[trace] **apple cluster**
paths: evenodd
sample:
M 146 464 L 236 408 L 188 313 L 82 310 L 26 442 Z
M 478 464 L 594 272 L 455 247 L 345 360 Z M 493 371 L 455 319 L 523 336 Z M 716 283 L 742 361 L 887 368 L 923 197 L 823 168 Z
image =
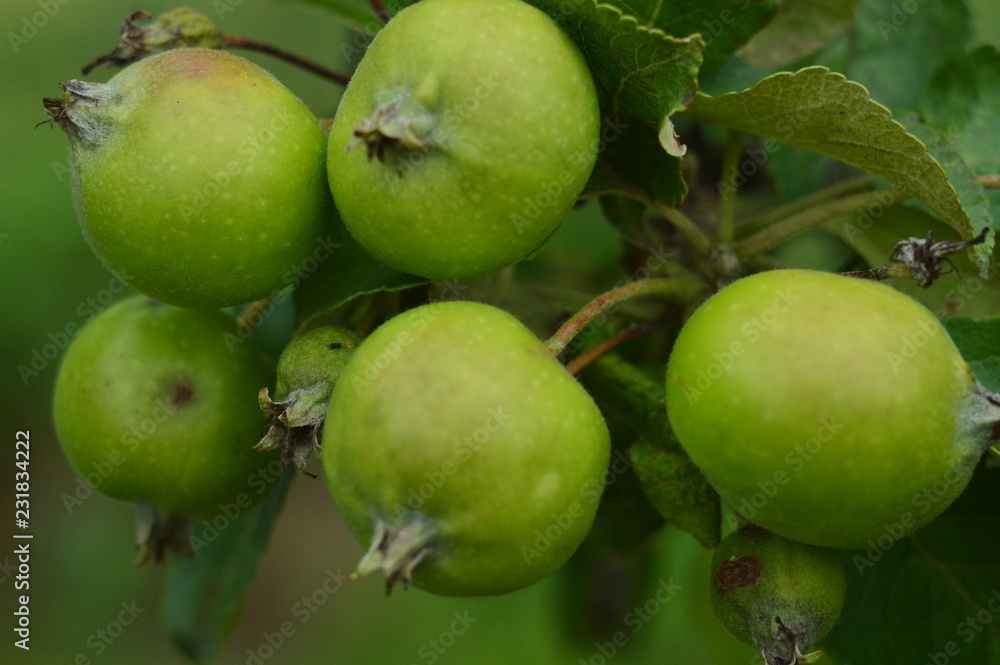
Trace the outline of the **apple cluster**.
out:
M 612 438 L 600 408 L 548 345 L 502 308 L 468 301 L 432 302 L 411 291 L 390 308 L 299 329 L 274 368 L 250 339 L 222 309 L 266 301 L 299 286 L 321 251 L 332 264 L 355 260 L 331 248 L 330 236 L 344 228 L 374 260 L 419 282 L 475 278 L 511 265 L 537 252 L 579 198 L 599 156 L 601 120 L 597 91 L 584 55 L 552 18 L 522 0 L 423 0 L 401 11 L 376 35 L 347 86 L 332 123 L 321 123 L 293 93 L 262 68 L 220 49 L 179 47 L 136 61 L 105 83 L 67 81 L 62 98 L 44 100 L 49 117 L 70 137 L 75 205 L 84 236 L 105 266 L 137 293 L 95 315 L 67 348 L 55 386 L 55 421 L 62 447 L 82 477 L 109 497 L 153 506 L 167 518 L 234 519 L 266 494 L 260 480 L 291 464 L 306 474 L 310 456 L 320 456 L 324 479 L 349 530 L 366 551 L 355 574 L 382 573 L 390 590 L 397 583 L 451 596 L 504 594 L 531 585 L 564 566 L 591 529 L 607 478 Z M 735 637 L 761 651 L 770 665 L 812 661 L 806 651 L 832 628 L 844 600 L 844 574 L 831 547 L 881 552 L 935 518 L 963 491 L 983 454 L 997 439 L 1000 399 L 981 388 L 935 315 L 914 300 L 882 284 L 813 270 L 773 270 L 736 280 L 710 297 L 689 317 L 674 342 L 656 407 L 657 440 L 677 436 L 677 453 L 715 502 L 715 542 L 719 542 L 719 497 L 737 518 L 713 560 L 711 592 L 717 615 Z
M 583 55 L 550 17 L 520 0 L 426 0 L 399 13 L 376 37 L 346 89 L 327 137 L 320 122 L 296 96 L 263 69 L 226 51 L 177 47 L 130 64 L 106 83 L 68 81 L 62 99 L 46 99 L 47 112 L 70 138 L 75 202 L 84 235 L 101 261 L 138 293 L 99 314 L 75 340 L 63 359 L 56 390 L 55 419 L 62 446 L 80 474 L 113 466 L 98 488 L 110 497 L 155 505 L 170 515 L 210 516 L 246 490 L 248 481 L 276 457 L 305 471 L 308 457 L 321 446 L 326 480 L 349 528 L 368 550 L 358 571 L 383 570 L 388 580 L 448 595 L 497 594 L 527 586 L 559 568 L 577 548 L 593 522 L 609 456 L 609 433 L 595 402 L 525 326 L 498 308 L 467 302 L 434 303 L 402 312 L 363 339 L 352 331 L 328 326 L 300 332 L 278 363 L 277 379 L 251 340 L 228 346 L 233 319 L 217 310 L 266 298 L 284 288 L 336 225 L 343 224 L 366 251 L 388 266 L 427 279 L 468 278 L 494 271 L 528 256 L 555 230 L 584 187 L 596 160 L 601 125 L 596 90 Z M 524 552 L 540 533 L 547 539 L 544 554 Z M 553 534 L 551 515 L 570 515 Z M 436 39 L 441 29 L 455 33 L 449 40 Z

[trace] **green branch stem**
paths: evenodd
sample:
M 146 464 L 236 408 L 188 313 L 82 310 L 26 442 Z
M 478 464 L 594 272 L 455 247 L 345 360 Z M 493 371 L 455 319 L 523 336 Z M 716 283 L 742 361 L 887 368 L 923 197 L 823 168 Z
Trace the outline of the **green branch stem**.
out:
M 746 259 L 768 251 L 801 232 L 819 225 L 838 216 L 859 212 L 875 204 L 887 206 L 904 198 L 897 190 L 889 189 L 868 192 L 838 199 L 802 210 L 748 237 L 736 245 L 735 252 L 740 259 Z
M 740 225 L 737 233 L 737 237 L 746 237 L 754 234 L 793 215 L 835 199 L 870 190 L 876 181 L 874 177 L 869 175 L 862 175 L 832 185 L 790 202 L 770 208 L 743 221 Z
M 635 324 L 627 328 L 578 355 L 566 363 L 566 370 L 571 374 L 575 375 L 607 353 L 613 350 L 622 343 L 643 335 L 663 325 L 662 319 L 645 323 Z
M 1000 189 L 1000 175 L 994 174 L 982 174 L 975 176 L 975 180 L 986 189 L 992 189 L 990 190 Z
M 545 342 L 546 351 L 554 355 L 559 355 L 584 328 L 596 319 L 630 299 L 643 296 L 655 296 L 684 301 L 693 297 L 702 287 L 700 282 L 687 278 L 668 277 L 635 281 L 613 289 L 599 296 L 587 304 L 562 325 L 551 338 Z
M 713 248 L 713 243 L 709 236 L 697 226 L 693 220 L 676 208 L 672 208 L 656 201 L 651 201 L 645 200 L 657 213 L 665 218 L 680 231 L 700 255 L 707 256 L 711 255 Z
M 280 48 L 251 39 L 231 36 L 224 36 L 224 43 L 225 47 L 247 49 L 267 54 L 311 72 L 336 83 L 346 86 L 350 81 L 350 76 L 332 70 L 324 66 Z
M 694 221 L 676 208 L 672 208 L 654 199 L 647 193 L 637 188 L 625 186 L 620 186 L 585 193 L 581 198 L 593 198 L 597 196 L 614 195 L 641 203 L 653 209 L 655 213 L 663 217 L 676 227 L 702 256 L 710 256 L 713 249 L 713 243 L 710 237 L 696 225 Z
M 379 19 L 383 24 L 387 24 L 391 19 L 391 15 L 384 7 L 380 0 L 369 0 L 369 4 Z
M 260 324 L 260 320 L 268 307 L 272 305 L 275 294 L 251 303 L 240 313 L 236 320 L 238 329 L 254 330 Z
M 716 238 L 718 244 L 724 244 L 733 241 L 737 188 L 736 181 L 739 172 L 739 160 L 743 153 L 744 141 L 745 136 L 743 132 L 733 129 L 729 134 L 723 157 L 720 184 L 720 197 Z

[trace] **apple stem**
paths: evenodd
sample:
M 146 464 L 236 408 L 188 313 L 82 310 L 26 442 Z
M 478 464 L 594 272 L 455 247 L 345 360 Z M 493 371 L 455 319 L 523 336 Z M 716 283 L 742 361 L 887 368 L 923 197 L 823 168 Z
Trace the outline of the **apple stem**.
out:
M 767 209 L 742 220 L 737 231 L 737 236 L 746 237 L 754 234 L 793 215 L 834 199 L 871 190 L 875 181 L 874 177 L 869 175 L 862 175 L 842 181 L 790 202 Z
M 990 190 L 1000 189 L 1000 175 L 994 174 L 982 174 L 974 176 L 974 179 L 985 189 L 992 189 Z
M 867 192 L 835 200 L 816 206 L 805 209 L 788 217 L 783 220 L 752 235 L 736 245 L 735 250 L 737 256 L 743 260 L 768 251 L 801 232 L 819 225 L 835 217 L 858 212 L 875 205 L 888 206 L 901 200 L 905 196 L 897 190 L 890 189 Z
M 240 48 L 256 51 L 267 54 L 285 61 L 332 81 L 346 86 L 350 81 L 350 76 L 329 69 L 324 66 L 301 57 L 283 49 L 247 38 L 224 36 L 224 46 L 231 48 Z
M 694 280 L 671 277 L 635 281 L 611 290 L 599 296 L 586 305 L 565 322 L 545 344 L 546 350 L 550 353 L 557 356 L 568 347 L 571 341 L 589 324 L 599 317 L 605 318 L 626 300 L 642 296 L 658 296 L 673 300 L 687 301 L 694 297 L 702 288 L 702 284 Z
M 890 265 L 867 270 L 842 272 L 841 275 L 871 281 L 885 281 L 891 279 L 909 276 L 909 272 L 900 266 L 894 265 Z
M 720 196 L 718 212 L 718 222 L 716 232 L 716 239 L 718 243 L 725 244 L 732 241 L 734 233 L 735 208 L 737 189 L 736 180 L 739 173 L 739 160 L 743 153 L 744 141 L 745 137 L 743 132 L 733 130 L 729 134 L 723 157 L 721 178 L 719 182 Z
M 369 0 L 369 4 L 383 24 L 387 24 L 391 19 L 391 15 L 385 8 L 379 0 Z
M 277 292 L 276 292 L 264 298 L 250 303 L 239 315 L 236 320 L 236 325 L 239 330 L 247 330 L 251 333 L 260 325 L 265 317 L 265 312 L 268 308 L 274 306 L 273 300 Z
M 566 363 L 566 370 L 571 374 L 575 375 L 592 363 L 621 344 L 625 342 L 662 327 L 665 322 L 663 318 L 660 319 L 633 325 L 585 351 Z

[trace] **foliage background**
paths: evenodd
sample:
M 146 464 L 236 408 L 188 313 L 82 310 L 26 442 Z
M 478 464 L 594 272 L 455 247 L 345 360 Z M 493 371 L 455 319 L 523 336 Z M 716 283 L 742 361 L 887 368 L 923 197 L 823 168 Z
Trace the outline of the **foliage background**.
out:
M 92 299 L 105 302 L 117 286 L 88 249 L 74 217 L 66 164 L 67 142 L 59 131 L 33 125 L 43 119 L 41 96 L 58 96 L 57 82 L 78 77 L 80 66 L 114 46 L 120 21 L 139 8 L 156 15 L 177 5 L 164 0 L 5 0 L 0 6 L 3 43 L 0 47 L 0 224 L 0 395 L 6 451 L 12 451 L 15 431 L 30 429 L 32 442 L 32 491 L 31 652 L 14 649 L 8 628 L 0 654 L 3 663 L 170 664 L 186 662 L 170 644 L 157 619 L 162 571 L 132 566 L 132 509 L 95 494 L 69 513 L 62 497 L 76 488 L 76 476 L 57 447 L 51 423 L 51 391 L 58 360 L 48 360 L 38 374 L 23 381 L 17 366 L 30 364 L 34 354 L 65 346 L 67 324 L 83 324 Z M 349 572 L 361 553 L 336 514 L 322 481 L 296 481 L 259 576 L 238 619 L 222 663 L 247 663 L 249 649 L 267 663 L 306 665 L 314 663 L 603 663 L 605 657 L 593 643 L 576 644 L 566 637 L 567 580 L 559 575 L 525 591 L 494 599 L 441 599 L 415 590 L 385 599 L 378 580 L 366 580 L 338 588 L 303 624 L 293 610 L 303 597 L 318 594 L 330 571 Z M 615 663 L 699 663 L 724 665 L 757 662 L 755 654 L 731 641 L 711 615 L 707 599 L 708 555 L 688 535 L 668 529 L 660 533 L 653 579 L 673 580 L 683 588 L 654 615 L 614 656 Z M 187 3 L 217 20 L 227 34 L 250 36 L 285 47 L 339 69 L 346 69 L 342 47 L 353 39 L 327 15 L 299 4 L 258 0 L 199 0 Z M 580 267 L 613 277 L 616 258 L 614 236 L 590 207 L 577 213 L 527 270 L 559 273 L 563 281 L 581 280 Z M 263 56 L 249 55 L 288 85 L 320 116 L 333 115 L 340 92 L 337 87 Z M 0 549 L 0 602 L 5 626 L 11 626 L 15 597 L 8 519 L 4 516 Z M 993 0 L 972 0 L 974 44 L 1000 44 L 1000 9 Z M 145 610 L 98 654 L 93 637 L 117 617 L 123 601 Z M 451 625 L 454 613 L 466 612 L 477 621 L 440 656 L 428 645 Z M 52 17 L 16 52 L 7 39 L 46 5 Z M 0 516 L 13 514 L 13 452 L 8 453 L 0 477 Z M 271 318 L 262 334 L 265 341 L 286 335 L 290 320 L 286 310 Z M 267 649 L 267 638 L 289 620 L 296 630 L 276 651 Z M 90 78 L 107 78 L 111 72 L 99 68 Z

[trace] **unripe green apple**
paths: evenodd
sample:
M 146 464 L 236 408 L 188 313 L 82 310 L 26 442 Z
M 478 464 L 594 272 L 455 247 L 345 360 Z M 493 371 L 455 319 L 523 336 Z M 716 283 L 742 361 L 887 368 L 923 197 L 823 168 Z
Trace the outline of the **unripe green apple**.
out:
M 592 524 L 603 486 L 610 453 L 609 434 L 601 413 L 589 395 L 528 329 L 512 316 L 492 306 L 469 302 L 446 302 L 422 306 L 402 313 L 374 331 L 357 349 L 335 387 L 325 425 L 323 459 L 327 484 L 351 532 L 369 550 L 357 572 L 384 571 L 390 586 L 398 580 L 440 595 L 498 595 L 528 586 L 558 569 L 578 547 Z
M 804 653 L 830 632 L 840 614 L 845 600 L 845 576 L 839 559 L 829 550 L 789 540 L 751 524 L 731 534 L 720 543 L 713 556 L 710 592 L 714 612 L 726 629 L 739 641 L 760 651 L 768 665 L 792 665 L 798 662 L 813 662 L 818 655 Z
M 286 347 L 278 361 L 276 396 L 279 401 L 272 401 L 267 387 L 263 387 L 258 395 L 262 411 L 273 415 L 273 419 L 265 435 L 255 447 L 256 451 L 283 450 L 285 464 L 294 464 L 299 471 L 305 472 L 308 457 L 321 446 L 320 435 L 334 386 L 361 339 L 354 331 L 332 326 L 321 326 L 297 336 Z
M 380 261 L 404 271 L 432 279 L 464 278 L 487 273 L 519 260 L 536 248 L 553 232 L 580 194 L 595 163 L 599 140 L 600 118 L 596 91 L 585 60 L 567 35 L 543 12 L 519 0 L 423 0 L 397 14 L 375 38 L 344 93 L 331 130 L 328 167 L 331 190 L 345 224 L 357 240 Z
M 277 395 L 283 398 L 293 392 L 321 386 L 324 394 L 328 398 L 339 376 L 362 339 L 353 331 L 333 326 L 320 326 L 295 337 L 282 352 L 277 368 Z
M 671 353 L 666 380 L 668 417 L 681 443 L 721 496 L 743 516 L 782 536 L 820 546 L 860 548 L 880 539 L 900 539 L 936 517 L 961 493 L 986 447 L 998 410 L 986 397 L 945 330 L 930 311 L 912 299 L 883 284 L 815 271 L 775 270 L 737 280 L 704 303 L 684 326 Z
M 325 176 L 325 134 L 306 106 L 268 73 L 246 60 L 222 51 L 195 48 L 172 50 L 128 66 L 105 84 L 67 81 L 63 100 L 46 100 L 49 113 L 70 137 L 75 201 L 84 234 L 102 262 L 135 289 L 152 298 L 180 306 L 209 309 L 254 301 L 289 283 L 289 275 L 313 251 L 318 238 L 322 237 L 332 212 Z
M 252 343 L 228 348 L 224 337 L 235 329 L 234 319 L 219 312 L 185 310 L 136 296 L 113 305 L 89 322 L 71 344 L 62 361 L 55 386 L 54 417 L 60 443 L 75 468 L 96 490 L 115 499 L 153 503 L 174 515 L 214 516 L 221 504 L 248 503 L 266 494 L 268 474 L 260 469 L 274 459 L 251 451 L 265 419 L 254 402 L 258 388 L 273 381 L 272 372 Z

